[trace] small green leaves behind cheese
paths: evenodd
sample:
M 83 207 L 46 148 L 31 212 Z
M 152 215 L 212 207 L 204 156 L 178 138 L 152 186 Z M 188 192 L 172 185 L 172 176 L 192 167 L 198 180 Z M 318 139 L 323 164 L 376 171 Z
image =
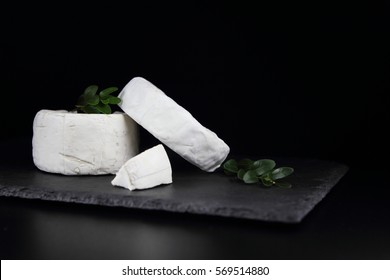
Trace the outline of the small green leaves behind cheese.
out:
M 121 99 L 117 97 L 113 96 L 108 97 L 107 99 L 103 99 L 101 100 L 103 104 L 109 104 L 116 105 L 120 103 L 121 101 Z
M 110 94 L 118 90 L 118 88 L 116 87 L 110 87 L 105 89 L 101 91 L 100 91 L 99 95 L 102 100 L 111 97 L 111 95 Z
M 83 95 L 87 98 L 91 98 L 96 95 L 97 89 L 98 91 L 98 86 L 96 85 L 92 85 L 88 86 L 84 91 L 84 94 Z
M 235 175 L 240 180 L 248 184 L 252 184 L 260 182 L 266 187 L 270 187 L 275 185 L 284 188 L 291 188 L 292 185 L 290 183 L 280 180 L 290 175 L 294 172 L 294 169 L 290 167 L 280 167 L 275 169 L 276 164 L 274 160 L 268 159 L 263 159 L 254 161 L 250 159 L 242 159 L 238 161 L 234 159 L 228 159 L 223 165 L 224 172 L 228 175 Z
M 116 87 L 110 87 L 102 90 L 98 93 L 98 85 L 91 85 L 86 88 L 83 93 L 78 99 L 76 106 L 77 111 L 81 113 L 98 114 L 100 113 L 105 114 L 111 114 L 112 110 L 110 105 L 116 105 L 120 103 L 121 99 L 115 96 L 110 95 L 119 89 Z
M 104 104 L 100 103 L 96 106 L 96 109 L 101 113 L 106 114 L 110 114 L 112 113 L 111 108 L 108 104 Z

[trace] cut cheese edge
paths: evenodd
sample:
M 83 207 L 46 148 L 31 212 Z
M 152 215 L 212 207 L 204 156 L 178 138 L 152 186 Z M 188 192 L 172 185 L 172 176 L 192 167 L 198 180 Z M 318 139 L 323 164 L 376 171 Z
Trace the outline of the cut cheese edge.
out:
M 115 186 L 119 186 L 131 190 L 140 189 L 148 189 L 163 184 L 168 184 L 172 183 L 172 171 L 170 162 L 167 154 L 163 146 L 160 144 L 143 152 L 132 158 L 123 165 L 117 173 L 115 178 L 111 183 Z
M 163 143 L 188 161 L 205 171 L 211 172 L 218 168 L 226 158 L 230 150 L 227 144 L 222 140 L 213 132 L 203 126 L 185 109 L 179 105 L 162 91 L 147 80 L 139 77 L 134 77 L 124 88 L 118 96 L 123 100 L 119 105 L 123 111 Z

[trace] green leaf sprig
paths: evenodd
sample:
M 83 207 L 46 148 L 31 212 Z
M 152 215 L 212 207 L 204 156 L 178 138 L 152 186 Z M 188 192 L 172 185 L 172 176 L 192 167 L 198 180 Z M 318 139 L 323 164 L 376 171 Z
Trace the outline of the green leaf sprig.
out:
M 282 180 L 293 173 L 294 169 L 290 167 L 283 167 L 275 168 L 276 164 L 274 160 L 268 159 L 263 159 L 254 161 L 250 159 L 244 159 L 237 161 L 234 159 L 228 159 L 223 165 L 224 172 L 228 175 L 236 175 L 238 179 L 243 181 L 248 184 L 258 183 L 261 182 L 264 186 L 269 187 L 275 185 L 286 188 L 290 188 L 293 186 L 291 184 Z
M 83 94 L 79 97 L 76 106 L 77 112 L 89 113 L 91 114 L 94 113 L 112 114 L 111 105 L 115 105 L 119 104 L 122 100 L 118 97 L 110 95 L 119 89 L 116 87 L 109 87 L 102 90 L 98 93 L 98 85 L 90 85 L 85 89 Z

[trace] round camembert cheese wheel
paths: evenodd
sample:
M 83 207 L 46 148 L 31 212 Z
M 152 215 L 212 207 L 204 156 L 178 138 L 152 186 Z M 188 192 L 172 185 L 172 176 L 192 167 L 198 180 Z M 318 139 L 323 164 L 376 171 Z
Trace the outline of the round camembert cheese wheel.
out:
M 33 160 L 35 165 L 40 169 L 47 172 L 58 173 L 66 175 L 88 175 L 115 174 L 129 159 L 138 154 L 139 148 L 138 126 L 130 117 L 123 113 L 116 113 L 107 115 L 103 114 L 79 114 L 74 112 L 45 110 L 41 110 L 36 115 L 33 124 Z

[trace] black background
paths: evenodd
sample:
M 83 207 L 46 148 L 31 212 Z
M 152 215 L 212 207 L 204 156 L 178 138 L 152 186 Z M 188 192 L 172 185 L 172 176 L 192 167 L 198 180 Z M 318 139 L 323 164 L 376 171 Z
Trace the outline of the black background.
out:
M 123 88 L 132 77 L 141 76 L 152 82 L 189 111 L 205 126 L 216 132 L 231 148 L 232 155 L 310 157 L 340 161 L 352 167 L 346 177 L 300 225 L 290 226 L 186 215 L 124 210 L 3 198 L 0 205 L 2 225 L 3 254 L 8 258 L 255 258 L 389 258 L 389 189 L 387 184 L 390 74 L 389 5 L 384 3 L 376 4 L 317 2 L 311 5 L 294 3 L 286 6 L 276 2 L 214 1 L 173 2 L 161 1 L 132 1 L 122 4 L 107 1 L 103 4 L 73 5 L 55 2 L 45 5 L 16 3 L 1 8 L 0 60 L 1 74 L 1 142 L 25 143 L 16 152 L 21 158 L 31 154 L 32 120 L 39 109 L 71 109 L 86 86 L 93 84 Z M 141 146 L 146 149 L 157 141 L 149 134 L 142 130 Z M 16 150 L 2 150 L 8 161 Z M 147 252 L 141 244 L 149 244 Z
M 231 148 L 232 154 L 312 157 L 337 160 L 350 165 L 359 165 L 364 161 L 382 161 L 388 140 L 384 133 L 388 129 L 389 113 L 389 67 L 390 49 L 388 28 L 387 5 L 329 4 L 279 6 L 259 3 L 194 1 L 170 2 L 132 1 L 121 6 L 113 2 L 85 6 L 54 3 L 40 6 L 34 4 L 9 7 L 3 10 L 5 20 L 1 46 L 2 130 L 3 138 L 32 137 L 32 119 L 39 109 L 72 109 L 77 99 L 87 85 L 96 84 L 105 87 L 115 85 L 122 89 L 132 77 L 141 76 L 152 82 L 189 111 L 205 126 L 216 132 Z M 150 146 L 154 140 L 148 133 L 142 132 L 144 148 Z M 19 119 L 11 117 L 16 112 Z

